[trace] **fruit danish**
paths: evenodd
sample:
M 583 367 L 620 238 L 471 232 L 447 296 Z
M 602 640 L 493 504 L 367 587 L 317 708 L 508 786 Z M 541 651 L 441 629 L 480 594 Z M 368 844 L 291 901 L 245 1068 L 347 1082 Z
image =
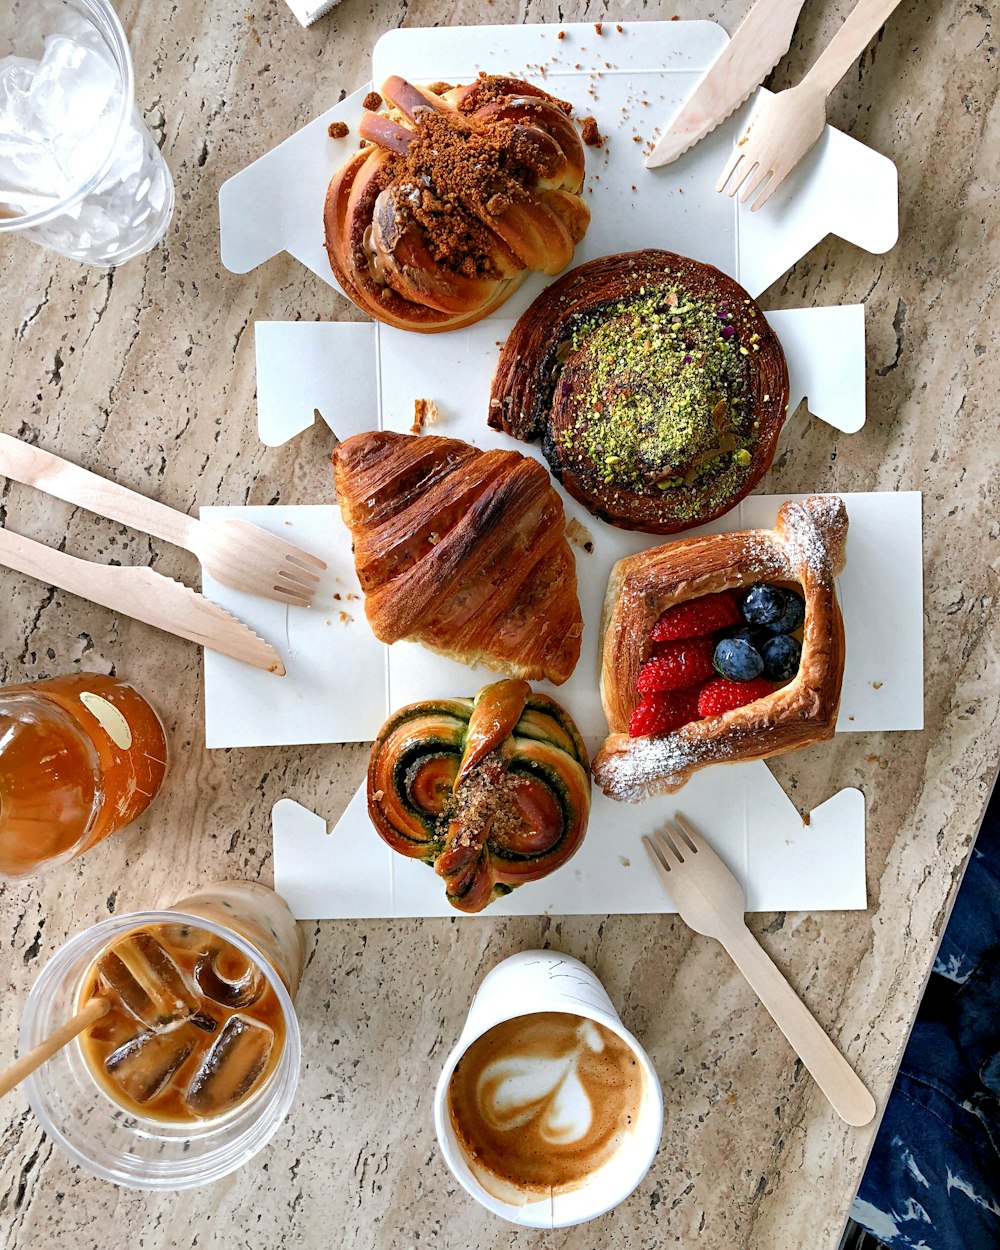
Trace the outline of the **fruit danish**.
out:
M 763 759 L 834 736 L 844 665 L 844 636 L 834 579 L 844 566 L 848 518 L 841 498 L 826 496 L 782 504 L 775 528 L 684 539 L 638 553 L 615 564 L 609 583 L 603 620 L 602 701 L 611 732 L 594 760 L 594 779 L 609 797 L 630 802 L 681 788 L 695 771 L 711 764 Z
M 739 284 L 713 267 L 666 251 L 649 250 L 605 257 L 580 266 L 546 288 L 519 319 L 502 349 L 492 388 L 489 424 L 525 441 L 539 441 L 553 472 L 567 490 L 595 515 L 621 528 L 668 534 L 700 525 L 729 510 L 760 481 L 773 459 L 776 441 L 787 412 L 789 385 L 784 353 L 758 305 Z
M 412 704 L 396 713 L 383 726 L 371 752 L 367 784 L 369 814 L 379 834 L 394 850 L 432 865 L 445 882 L 448 900 L 458 911 L 477 912 L 518 885 L 543 878 L 566 862 L 582 843 L 589 816 L 591 789 L 587 751 L 574 723 L 554 700 L 532 692 L 526 681 L 505 680 L 481 689 L 474 699 L 449 699 Z
M 365 598 L 365 611 L 374 634 L 387 644 L 406 638 L 466 664 L 482 663 L 512 677 L 566 682 L 579 659 L 583 625 L 577 590 L 575 559 L 565 535 L 565 510 L 544 466 L 514 451 L 481 451 L 457 439 L 374 432 L 353 437 L 338 445 L 333 456 L 337 492 L 343 518 L 352 533 L 355 564 Z
M 590 212 L 580 195 L 584 179 L 584 148 L 566 103 L 521 80 L 483 75 L 473 83 L 457 87 L 417 87 L 396 76 L 381 87 L 387 110 L 365 113 L 358 130 L 365 145 L 336 172 L 328 188 L 324 215 L 327 253 L 335 276 L 348 297 L 373 318 L 400 328 L 431 332 L 472 324 L 501 304 L 532 269 L 555 275 L 567 266 L 589 223 Z

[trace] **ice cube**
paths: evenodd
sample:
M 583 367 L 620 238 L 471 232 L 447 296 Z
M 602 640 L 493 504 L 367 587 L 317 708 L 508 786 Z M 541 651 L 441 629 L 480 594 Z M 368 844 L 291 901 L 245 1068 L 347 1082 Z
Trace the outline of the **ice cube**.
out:
M 118 74 L 108 57 L 99 50 L 62 35 L 54 35 L 45 40 L 45 50 L 34 76 L 29 95 L 31 105 L 38 122 L 48 135 L 82 135 L 90 133 L 106 112 L 117 113 L 120 99 Z
M 30 102 L 30 90 L 38 63 L 22 57 L 8 56 L 0 60 L 0 134 L 23 139 L 33 136 L 34 118 Z
M 266 1069 L 274 1044 L 273 1030 L 262 1023 L 241 1015 L 234 1015 L 228 1021 L 192 1080 L 187 1091 L 187 1102 L 190 1110 L 196 1115 L 203 1117 L 219 1115 L 233 1108 L 250 1093 Z
M 0 133 L 0 181 L 5 193 L 4 199 L 13 200 L 18 192 L 44 197 L 46 201 L 58 201 L 69 189 L 65 176 L 51 153 L 38 143 Z
M 105 1067 L 108 1074 L 123 1093 L 136 1102 L 144 1105 L 163 1090 L 194 1049 L 196 1037 L 187 1025 L 178 1028 L 152 1032 L 142 1032 L 121 1045 L 106 1058 Z
M 124 1007 L 150 1028 L 160 1028 L 172 1022 L 189 1016 L 199 1008 L 199 1000 L 170 956 L 150 933 L 141 930 L 130 934 L 115 944 L 97 963 L 103 991 L 117 996 Z
M 195 969 L 195 980 L 202 993 L 225 1007 L 233 1009 L 249 1006 L 260 998 L 266 987 L 266 980 L 260 968 L 238 949 L 226 942 L 220 949 L 210 952 L 201 959 Z

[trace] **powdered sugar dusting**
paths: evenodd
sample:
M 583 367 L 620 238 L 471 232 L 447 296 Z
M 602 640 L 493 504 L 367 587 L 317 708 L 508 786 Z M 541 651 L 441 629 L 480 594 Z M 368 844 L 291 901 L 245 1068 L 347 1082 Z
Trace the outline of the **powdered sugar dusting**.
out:
M 735 744 L 727 739 L 718 739 L 708 742 L 690 737 L 683 730 L 661 737 L 642 737 L 629 740 L 619 749 L 601 752 L 594 765 L 594 776 L 603 791 L 613 798 L 629 802 L 639 802 L 655 793 L 679 788 L 686 779 L 683 774 L 692 767 L 708 762 L 723 762 L 732 757 Z
M 836 529 L 843 506 L 842 500 L 837 496 L 816 496 L 803 503 L 787 503 L 780 509 L 781 525 L 790 564 L 794 568 L 807 568 L 822 585 L 832 585 L 833 575 L 830 540 Z

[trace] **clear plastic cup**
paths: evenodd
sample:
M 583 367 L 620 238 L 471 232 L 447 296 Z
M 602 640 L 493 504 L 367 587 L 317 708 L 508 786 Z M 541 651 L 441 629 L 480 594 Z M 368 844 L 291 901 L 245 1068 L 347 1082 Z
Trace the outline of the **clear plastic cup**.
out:
M 488 1210 L 517 1225 L 543 1229 L 567 1227 L 589 1221 L 605 1213 L 626 1199 L 648 1172 L 659 1146 L 663 1125 L 663 1102 L 659 1079 L 646 1052 L 624 1026 L 598 977 L 580 961 L 559 952 L 538 950 L 518 953 L 502 961 L 487 974 L 478 988 L 459 1040 L 446 1060 L 436 1088 L 434 1110 L 436 1133 L 447 1165 L 465 1190 Z M 633 1050 L 642 1074 L 642 1095 L 638 1116 L 629 1136 L 605 1163 L 576 1188 L 520 1205 L 494 1195 L 479 1181 L 475 1160 L 468 1158 L 450 1119 L 449 1086 L 457 1065 L 472 1044 L 499 1023 L 540 1012 L 561 1012 L 592 1020 L 619 1036 Z
M 301 1056 L 300 1037 L 293 1001 L 303 963 L 303 936 L 282 898 L 257 883 L 223 882 L 195 892 L 173 908 L 124 914 L 101 922 L 70 940 L 43 969 L 27 999 L 20 1030 L 20 1054 L 28 1052 L 78 1011 L 81 988 L 96 959 L 109 944 L 137 927 L 186 921 L 228 941 L 261 968 L 281 1004 L 285 1028 L 283 1049 L 275 1069 L 264 1087 L 226 1115 L 197 1122 L 173 1123 L 135 1116 L 119 1106 L 98 1085 L 76 1039 L 24 1081 L 29 1104 L 46 1132 L 73 1161 L 100 1177 L 120 1185 L 144 1190 L 173 1191 L 196 1187 L 224 1177 L 249 1161 L 274 1135 L 291 1106 L 298 1082 Z
M 136 106 L 132 62 L 124 30 L 109 0 L 6 0 L 0 8 L 0 232 L 17 232 L 63 255 L 92 265 L 115 266 L 152 249 L 164 236 L 173 211 L 174 191 L 170 173 Z

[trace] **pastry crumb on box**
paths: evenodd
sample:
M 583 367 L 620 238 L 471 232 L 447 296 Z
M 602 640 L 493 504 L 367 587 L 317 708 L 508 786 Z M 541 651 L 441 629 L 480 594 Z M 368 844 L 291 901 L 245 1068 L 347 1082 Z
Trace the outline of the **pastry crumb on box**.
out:
M 571 518 L 568 522 L 566 528 L 566 537 L 573 545 L 581 548 L 589 554 L 593 553 L 594 545 L 592 536 L 585 526 L 576 518 Z
M 588 116 L 581 119 L 581 136 L 585 145 L 589 147 L 600 147 L 604 145 L 605 141 L 605 137 L 601 135 L 595 116 Z
M 374 90 L 367 93 L 362 102 L 362 106 L 365 110 L 375 112 L 382 108 L 383 102 L 382 96 Z
M 337 139 L 341 139 L 345 137 L 350 133 L 349 128 L 343 121 L 334 121 L 329 124 L 327 131 L 330 138 Z
M 414 404 L 414 416 L 409 432 L 415 435 L 419 435 L 426 426 L 435 424 L 439 419 L 439 411 L 434 401 L 429 399 L 415 399 Z

